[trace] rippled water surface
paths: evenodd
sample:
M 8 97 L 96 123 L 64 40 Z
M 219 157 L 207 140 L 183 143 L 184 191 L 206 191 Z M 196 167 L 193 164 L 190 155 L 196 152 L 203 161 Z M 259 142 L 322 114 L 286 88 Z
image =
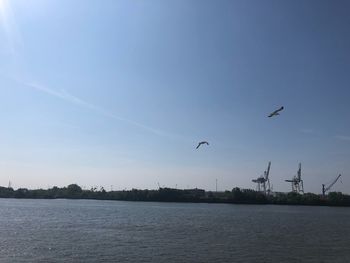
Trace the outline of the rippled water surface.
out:
M 28 200 L 0 199 L 0 262 L 319 262 L 350 262 L 350 208 L 310 207 L 292 206 L 205 204 L 155 203 L 82 200 Z

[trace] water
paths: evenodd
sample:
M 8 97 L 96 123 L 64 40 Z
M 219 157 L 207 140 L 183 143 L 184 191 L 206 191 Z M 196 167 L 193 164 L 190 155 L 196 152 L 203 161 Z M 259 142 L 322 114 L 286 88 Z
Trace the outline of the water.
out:
M 280 206 L 211 204 L 152 203 L 84 200 L 28 200 L 0 199 L 0 262 L 209 262 L 350 262 L 350 208 Z

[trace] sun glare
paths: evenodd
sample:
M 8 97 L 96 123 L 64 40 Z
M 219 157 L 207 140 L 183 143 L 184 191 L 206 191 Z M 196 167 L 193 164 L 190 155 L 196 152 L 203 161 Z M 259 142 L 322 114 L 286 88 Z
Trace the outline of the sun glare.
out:
M 0 0 L 0 16 L 3 15 L 5 9 L 6 3 L 5 1 L 7 0 Z

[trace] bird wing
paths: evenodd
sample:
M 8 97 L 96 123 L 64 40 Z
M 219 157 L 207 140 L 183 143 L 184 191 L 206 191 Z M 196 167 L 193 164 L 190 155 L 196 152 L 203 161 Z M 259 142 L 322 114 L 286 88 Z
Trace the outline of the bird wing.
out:
M 208 145 L 210 144 L 206 141 L 201 141 L 203 142 L 199 142 L 198 146 L 195 148 L 198 149 L 202 144 L 206 144 Z
M 273 112 L 267 117 L 272 117 L 278 114 L 278 110 L 277 110 Z
M 283 110 L 285 108 L 283 106 L 281 107 L 277 110 L 275 111 L 278 112 L 279 112 Z
M 279 112 L 283 110 L 285 108 L 283 106 L 281 107 L 270 114 L 268 117 L 271 117 L 279 115 Z

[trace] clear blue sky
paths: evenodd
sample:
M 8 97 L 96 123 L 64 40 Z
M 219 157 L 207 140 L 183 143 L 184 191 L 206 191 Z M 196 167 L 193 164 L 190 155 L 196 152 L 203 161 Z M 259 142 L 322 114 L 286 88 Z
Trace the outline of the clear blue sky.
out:
M 87 187 L 102 186 L 108 189 L 141 188 L 157 188 L 157 182 L 168 187 L 196 187 L 214 190 L 217 177 L 219 190 L 230 189 L 234 187 L 255 188 L 252 179 L 262 174 L 268 162 L 272 161 L 271 178 L 275 191 L 287 191 L 291 186 L 283 181 L 296 174 L 298 163 L 302 162 L 305 190 L 320 193 L 321 184 L 331 181 L 339 172 L 343 174 L 342 182 L 333 189 L 350 193 L 350 109 L 350 30 L 349 1 L 253 0 L 228 1 L 188 0 L 109 1 L 67 0 L 0 0 L 0 146 L 0 185 L 6 185 L 10 179 L 14 188 L 23 187 L 33 188 L 74 183 Z M 265 116 L 282 105 L 286 108 L 278 118 L 270 119 Z M 194 150 L 199 140 L 208 140 L 211 145 Z

